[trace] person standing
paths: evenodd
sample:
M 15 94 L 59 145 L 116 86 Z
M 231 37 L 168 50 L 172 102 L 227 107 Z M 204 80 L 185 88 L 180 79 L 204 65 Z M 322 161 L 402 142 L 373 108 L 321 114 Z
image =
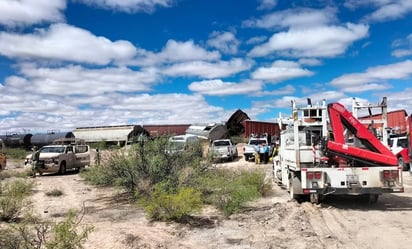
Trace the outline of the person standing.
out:
M 40 165 L 39 158 L 40 160 L 40 151 L 35 145 L 32 149 L 32 152 L 33 150 L 31 161 L 32 159 L 32 177 L 36 178 L 36 174 Z
M 260 164 L 261 161 L 260 156 L 260 145 L 256 144 L 254 147 L 255 151 L 254 155 L 255 163 L 256 164 Z

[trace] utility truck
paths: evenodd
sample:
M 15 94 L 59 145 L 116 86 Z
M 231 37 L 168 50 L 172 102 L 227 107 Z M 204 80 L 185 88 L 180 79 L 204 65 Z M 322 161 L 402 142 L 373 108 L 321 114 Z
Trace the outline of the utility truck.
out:
M 291 199 L 299 200 L 303 197 L 308 197 L 312 203 L 319 203 L 322 198 L 328 195 L 363 195 L 368 198 L 370 203 L 375 203 L 380 195 L 384 193 L 399 193 L 404 192 L 402 177 L 402 167 L 399 167 L 397 158 L 384 143 L 380 140 L 362 123 L 340 103 L 331 103 L 327 105 L 324 99 L 321 104 L 312 105 L 308 98 L 308 105 L 300 108 L 292 100 L 292 120 L 285 130 L 281 131 L 279 156 L 278 160 L 274 160 L 273 166 L 275 181 L 289 191 Z M 385 135 L 386 116 L 387 110 L 386 97 L 378 106 L 368 106 L 368 108 L 377 107 L 382 110 L 382 130 Z

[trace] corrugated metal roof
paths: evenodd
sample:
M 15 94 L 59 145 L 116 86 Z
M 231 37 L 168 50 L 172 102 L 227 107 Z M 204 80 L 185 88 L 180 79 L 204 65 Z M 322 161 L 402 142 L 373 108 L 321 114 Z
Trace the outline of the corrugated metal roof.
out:
M 203 124 L 197 123 L 198 124 L 193 124 L 186 130 L 186 134 L 195 135 L 201 138 L 213 140 L 222 138 L 226 135 L 227 131 L 226 127 L 222 124 L 214 123 Z
M 108 142 L 129 141 L 132 137 L 138 133 L 147 133 L 141 126 L 129 125 L 123 125 L 119 126 L 112 126 L 92 127 L 88 127 L 76 128 L 73 132 L 76 138 L 85 140 L 85 142 L 97 142 L 104 141 Z

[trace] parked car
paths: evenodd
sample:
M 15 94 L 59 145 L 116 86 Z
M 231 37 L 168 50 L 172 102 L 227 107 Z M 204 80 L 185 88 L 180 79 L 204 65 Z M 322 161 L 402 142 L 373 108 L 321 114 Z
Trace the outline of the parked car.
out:
M 211 145 L 211 151 L 213 159 L 223 159 L 233 161 L 237 156 L 238 158 L 238 151 L 235 143 L 234 143 L 229 139 L 220 139 L 218 140 L 214 140 Z
M 398 165 L 405 171 L 409 170 L 410 161 L 408 143 L 409 145 L 408 137 L 406 136 L 393 136 L 395 137 L 390 137 L 388 140 L 388 145 L 393 154 L 397 155 L 398 161 Z
M 44 146 L 40 149 L 39 162 L 41 166 L 38 170 L 39 174 L 48 173 L 58 173 L 62 174 L 66 173 L 66 170 L 79 170 L 89 165 L 90 165 L 90 149 L 88 145 L 76 145 L 56 144 Z M 31 167 L 31 154 L 26 156 L 25 167 Z
M 169 153 L 173 153 L 182 152 L 194 149 L 199 149 L 199 154 L 202 155 L 202 151 L 200 149 L 200 146 L 196 146 L 200 143 L 198 136 L 192 135 L 187 134 L 185 135 L 178 135 L 170 137 L 168 147 L 166 152 Z

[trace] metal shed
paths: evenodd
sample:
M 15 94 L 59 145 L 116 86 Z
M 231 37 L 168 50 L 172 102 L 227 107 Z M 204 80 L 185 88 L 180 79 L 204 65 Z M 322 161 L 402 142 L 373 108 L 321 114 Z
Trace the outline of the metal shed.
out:
M 116 143 L 119 145 L 126 144 L 136 139 L 139 135 L 143 134 L 147 136 L 150 134 L 140 126 L 132 125 L 120 125 L 118 126 L 112 126 L 90 127 L 86 127 L 76 128 L 73 132 L 77 139 L 83 139 L 87 143 L 96 142 L 100 142 L 104 141 L 105 142 Z

